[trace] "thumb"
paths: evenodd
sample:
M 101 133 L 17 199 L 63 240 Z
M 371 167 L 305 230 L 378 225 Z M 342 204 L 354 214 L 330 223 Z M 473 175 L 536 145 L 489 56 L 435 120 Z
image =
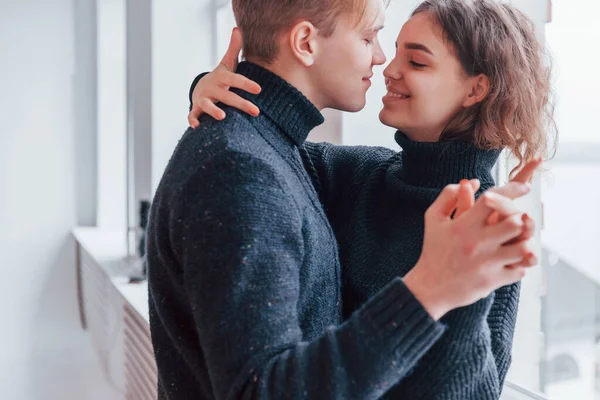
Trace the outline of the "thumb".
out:
M 454 215 L 454 219 L 458 218 L 465 212 L 469 210 L 474 204 L 474 190 L 473 185 L 470 181 L 464 180 L 460 182 L 458 194 L 457 205 L 456 211 Z
M 510 181 L 514 182 L 525 183 L 530 182 L 534 173 L 541 164 L 543 158 L 539 157 L 535 159 L 526 163 L 519 173 Z
M 228 49 L 220 64 L 226 67 L 230 72 L 235 72 L 238 62 L 239 55 L 242 49 L 243 41 L 242 36 L 240 31 L 237 27 L 233 29 Z
M 505 185 L 500 187 L 496 187 L 489 190 L 490 191 L 512 199 L 516 199 L 526 195 L 531 191 L 531 186 L 525 183 L 521 183 L 513 180 Z
M 477 193 L 479 190 L 481 186 L 481 182 L 477 179 L 472 179 L 469 181 L 472 187 L 472 189 L 473 193 Z
M 438 220 L 449 219 L 452 214 L 456 208 L 458 202 L 459 186 L 457 183 L 452 185 L 447 185 L 429 208 L 427 213 L 434 218 Z

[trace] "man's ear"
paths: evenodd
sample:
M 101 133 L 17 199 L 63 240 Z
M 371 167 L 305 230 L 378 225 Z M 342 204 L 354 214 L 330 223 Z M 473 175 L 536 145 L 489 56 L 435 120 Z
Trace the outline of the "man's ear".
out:
M 469 79 L 470 83 L 470 86 L 468 94 L 463 103 L 463 107 L 467 108 L 481 102 L 486 98 L 489 93 L 490 89 L 490 82 L 488 77 L 484 73 Z
M 307 21 L 302 21 L 293 27 L 289 34 L 289 43 L 292 54 L 304 65 L 308 67 L 314 65 L 316 54 L 318 50 L 318 46 L 317 41 L 318 31 L 314 25 Z

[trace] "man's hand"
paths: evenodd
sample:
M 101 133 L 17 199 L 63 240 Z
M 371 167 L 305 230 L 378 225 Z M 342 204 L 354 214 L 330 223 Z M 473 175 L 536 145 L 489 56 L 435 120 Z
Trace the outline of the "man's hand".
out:
M 457 207 L 459 197 L 460 185 L 449 185 L 427 211 L 425 217 L 425 231 L 422 255 L 417 264 L 404 278 L 405 283 L 434 319 L 438 319 L 452 309 L 468 305 L 488 296 L 494 290 L 522 279 L 535 258 L 532 249 L 527 241 L 509 242 L 522 234 L 524 226 L 523 217 L 511 199 L 524 195 L 530 190 L 528 185 L 517 182 L 510 182 L 503 190 L 509 197 L 490 191 L 483 194 L 471 209 L 452 219 L 451 216 Z M 500 222 L 490 226 L 487 221 L 492 212 L 498 212 L 501 218 Z M 524 265 L 506 269 L 506 265 Z M 530 260 L 527 264 L 522 260 Z
M 228 49 L 225 55 L 217 67 L 199 81 L 194 89 L 192 96 L 192 101 L 193 105 L 188 117 L 188 122 L 193 129 L 199 126 L 199 117 L 204 113 L 211 115 L 215 119 L 221 120 L 225 118 L 225 112 L 214 104 L 219 102 L 234 107 L 246 112 L 251 115 L 258 116 L 260 110 L 255 105 L 230 91 L 230 88 L 237 88 L 253 94 L 259 94 L 262 88 L 256 83 L 241 75 L 235 73 L 238 63 L 238 58 L 242 48 L 242 37 L 238 28 L 234 28 Z

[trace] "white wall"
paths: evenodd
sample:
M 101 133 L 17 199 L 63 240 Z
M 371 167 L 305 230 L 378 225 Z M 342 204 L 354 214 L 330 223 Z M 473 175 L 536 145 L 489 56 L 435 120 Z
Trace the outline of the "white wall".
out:
M 0 265 L 3 273 L 0 282 L 0 310 L 2 318 L 0 361 L 0 392 L 3 398 L 23 398 L 32 394 L 43 399 L 42 388 L 31 387 L 32 393 L 10 396 L 15 384 L 28 387 L 27 383 L 43 372 L 35 369 L 35 364 L 29 361 L 33 353 L 50 344 L 49 336 L 54 338 L 64 330 L 77 328 L 78 319 L 75 292 L 74 247 L 68 231 L 77 224 L 93 224 L 95 220 L 95 111 L 94 53 L 92 29 L 94 9 L 88 0 L 33 0 L 16 2 L 0 1 L 0 79 L 2 83 L 0 93 Z
M 212 70 L 218 61 L 212 58 L 212 33 L 211 0 L 180 0 L 175 4 L 164 1 L 153 1 L 152 18 L 153 29 L 152 68 L 152 110 L 153 147 L 152 154 L 152 175 L 153 189 L 157 186 L 166 165 L 179 139 L 187 128 L 188 100 L 188 91 L 194 77 L 201 72 Z
M 115 230 L 124 230 L 127 224 L 126 203 L 126 95 L 126 64 L 125 0 L 103 0 L 98 2 L 97 9 L 97 38 L 98 104 L 98 144 L 97 148 L 98 166 L 98 207 L 97 226 L 102 229 Z

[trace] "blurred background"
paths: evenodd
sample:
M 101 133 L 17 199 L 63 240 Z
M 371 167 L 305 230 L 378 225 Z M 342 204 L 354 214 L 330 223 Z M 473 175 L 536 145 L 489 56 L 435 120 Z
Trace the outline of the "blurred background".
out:
M 3 274 L 0 284 L 2 322 L 0 332 L 0 398 L 10 400 L 151 399 L 155 396 L 155 373 L 147 327 L 146 285 L 137 281 L 142 271 L 137 247 L 143 233 L 142 202 L 149 201 L 176 143 L 187 126 L 189 84 L 198 73 L 212 69 L 224 54 L 234 22 L 228 0 L 0 0 L 0 264 Z M 600 400 L 600 129 L 596 120 L 600 113 L 600 76 L 595 68 L 600 64 L 600 2 L 592 0 L 512 0 L 532 18 L 552 54 L 560 140 L 556 156 L 536 180 L 533 193 L 522 202 L 543 224 L 535 241 L 543 256 L 541 264 L 524 282 L 514 349 L 514 360 L 502 399 Z M 380 124 L 377 117 L 385 89 L 381 67 L 376 69 L 366 108 L 356 115 L 325 110 L 326 123 L 311 134 L 311 140 L 396 147 L 392 130 Z M 393 57 L 395 37 L 418 0 L 392 0 L 381 40 L 388 58 Z M 498 181 L 505 180 L 511 161 L 503 158 L 498 167 Z

